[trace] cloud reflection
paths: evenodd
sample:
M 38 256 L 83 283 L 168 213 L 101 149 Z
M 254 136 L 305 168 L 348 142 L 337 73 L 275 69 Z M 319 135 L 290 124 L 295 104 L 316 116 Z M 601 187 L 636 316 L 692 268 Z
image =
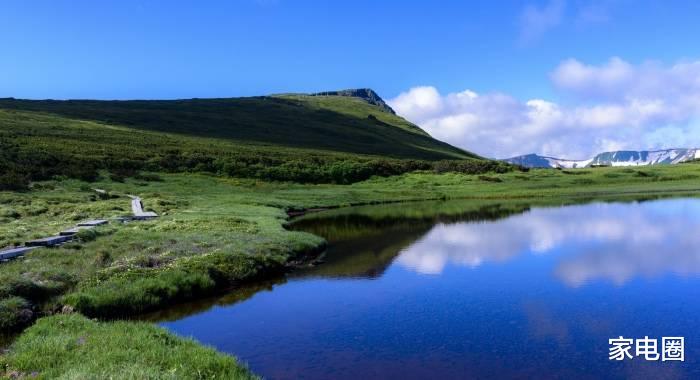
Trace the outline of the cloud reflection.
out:
M 600 279 L 622 284 L 636 276 L 657 276 L 665 273 L 688 274 L 700 273 L 700 216 L 700 200 L 675 200 L 644 203 L 618 204 L 597 203 L 581 206 L 534 209 L 530 212 L 494 222 L 446 224 L 437 225 L 416 243 L 403 251 L 397 260 L 399 264 L 425 274 L 440 274 L 448 264 L 475 267 L 487 262 L 505 262 L 521 254 L 543 255 L 556 253 L 561 256 L 555 268 L 555 275 L 568 285 L 577 286 Z

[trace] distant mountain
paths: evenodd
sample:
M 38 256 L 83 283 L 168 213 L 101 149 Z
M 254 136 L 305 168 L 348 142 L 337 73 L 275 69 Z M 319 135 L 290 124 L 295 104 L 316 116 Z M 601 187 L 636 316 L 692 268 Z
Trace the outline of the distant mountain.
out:
M 509 163 L 530 168 L 576 168 L 585 167 L 593 160 L 569 160 L 537 155 L 538 154 L 529 154 L 510 158 L 502 160 Z
M 649 151 L 616 151 L 601 153 L 590 159 L 584 160 L 573 160 L 542 156 L 535 154 L 531 154 L 514 157 L 502 160 L 509 163 L 531 168 L 578 168 L 596 166 L 638 166 L 668 164 L 675 164 L 700 158 L 700 149 L 689 149 L 681 148 L 679 149 L 672 149 Z

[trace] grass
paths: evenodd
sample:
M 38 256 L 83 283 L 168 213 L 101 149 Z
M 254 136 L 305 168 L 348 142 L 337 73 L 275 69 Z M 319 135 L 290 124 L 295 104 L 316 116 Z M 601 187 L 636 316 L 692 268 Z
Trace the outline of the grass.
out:
M 47 180 L 59 175 L 85 180 L 94 180 L 99 169 L 109 170 L 116 179 L 133 176 L 140 170 L 160 172 L 197 172 L 239 177 L 312 183 L 351 183 L 367 179 L 374 175 L 387 176 L 419 170 L 478 172 L 512 170 L 509 165 L 484 159 L 434 139 L 413 124 L 381 108 L 354 97 L 286 95 L 270 97 L 160 101 L 42 101 L 0 99 L 0 190 L 23 190 L 29 181 Z
M 289 233 L 283 227 L 286 215 L 282 209 L 243 202 L 230 193 L 237 188 L 213 177 L 197 176 L 171 176 L 162 182 L 140 183 L 101 182 L 93 185 L 111 189 L 112 196 L 107 199 L 95 199 L 93 190 L 76 181 L 58 181 L 28 193 L 1 193 L 2 205 L 24 205 L 12 208 L 21 216 L 6 219 L 0 228 L 2 246 L 30 239 L 38 235 L 54 233 L 82 219 L 123 215 L 129 206 L 129 199 L 123 194 L 134 193 L 142 196 L 146 205 L 162 215 L 158 220 L 126 224 L 115 224 L 81 233 L 78 240 L 58 248 L 36 250 L 22 259 L 3 264 L 0 274 L 0 295 L 4 298 L 18 296 L 30 302 L 38 313 L 48 313 L 68 304 L 91 316 L 115 316 L 143 312 L 180 299 L 188 299 L 226 287 L 283 271 L 288 261 L 321 245 L 321 238 L 302 232 Z M 42 213 L 27 212 L 41 207 Z
M 464 158 L 470 156 L 466 152 L 433 139 L 418 127 L 403 119 L 357 98 L 341 96 L 315 96 L 296 95 L 217 99 L 198 99 L 163 101 L 94 101 L 90 100 L 56 101 L 49 100 L 43 101 L 0 99 L 0 108 L 8 110 L 41 112 L 59 115 L 72 120 L 92 121 L 98 124 L 120 126 L 130 129 L 244 142 L 299 148 L 315 149 L 390 157 L 438 159 L 443 158 Z
M 545 169 L 526 172 L 490 173 L 487 180 L 475 175 L 420 172 L 385 178 L 377 177 L 350 185 L 300 184 L 239 179 L 201 174 L 159 174 L 155 182 L 150 175 L 115 182 L 105 173 L 94 183 L 63 179 L 35 183 L 28 192 L 0 192 L 0 245 L 9 245 L 60 230 L 82 219 L 115 217 L 128 213 L 129 201 L 125 194 L 141 195 L 147 209 L 153 209 L 162 216 L 154 220 L 124 224 L 114 223 L 80 235 L 78 240 L 58 248 L 34 250 L 21 259 L 1 264 L 0 280 L 0 326 L 5 332 L 20 329 L 37 316 L 50 315 L 67 308 L 91 317 L 114 318 L 154 311 L 184 300 L 199 299 L 224 289 L 279 276 L 291 265 L 320 250 L 324 244 L 323 238 L 306 232 L 286 230 L 287 211 L 321 207 L 329 208 L 431 199 L 466 199 L 482 214 L 483 207 L 506 202 L 515 207 L 487 209 L 495 218 L 520 209 L 530 203 L 563 204 L 601 198 L 650 198 L 666 196 L 694 196 L 700 194 L 700 164 L 641 168 L 594 168 L 572 174 L 562 171 Z M 47 339 L 53 340 L 62 330 L 42 317 L 38 323 Z M 22 345 L 24 335 L 31 334 L 32 326 L 12 348 L 10 358 L 23 347 L 39 361 L 41 345 L 32 350 Z M 413 218 L 429 217 L 437 211 L 417 205 L 408 207 Z M 41 364 L 28 360 L 26 365 L 13 364 L 13 369 L 23 371 Z M 118 347 L 109 342 L 109 350 L 130 352 L 131 346 Z M 448 216 L 461 211 L 450 205 L 443 213 Z M 98 195 L 92 187 L 108 190 L 106 195 Z M 361 263 L 352 263 L 360 274 L 365 266 Z M 83 330 L 93 325 L 77 324 Z
M 38 184 L 29 193 L 0 192 L 0 245 L 6 246 L 56 232 L 82 219 L 115 217 L 127 213 L 130 204 L 126 194 L 139 194 L 147 206 L 162 215 L 156 220 L 126 224 L 115 223 L 80 235 L 78 240 L 58 248 L 35 250 L 22 259 L 3 264 L 0 274 L 0 298 L 26 302 L 37 315 L 49 314 L 67 305 L 92 317 L 116 317 L 155 310 L 165 305 L 210 294 L 220 289 L 277 275 L 285 271 L 288 265 L 322 248 L 325 240 L 312 234 L 285 229 L 288 210 L 430 199 L 529 200 L 551 199 L 555 202 L 570 198 L 590 198 L 671 194 L 686 195 L 700 193 L 700 165 L 693 164 L 638 169 L 596 168 L 574 175 L 555 170 L 533 170 L 527 173 L 490 174 L 487 181 L 480 175 L 416 173 L 387 178 L 378 177 L 351 185 L 309 185 L 267 182 L 193 174 L 160 174 L 161 181 L 128 180 L 116 183 L 106 178 L 90 185 L 74 180 L 49 181 Z M 26 314 L 27 307 L 3 307 L 0 303 L 0 315 Z M 0 325 L 10 328 L 22 318 L 9 318 Z M 107 189 L 109 194 L 98 197 L 92 187 Z
M 203 346 L 191 340 L 177 337 L 149 323 L 121 322 L 96 322 L 76 314 L 43 318 L 21 335 L 8 354 L 0 357 L 4 378 L 65 379 L 253 379 L 257 378 L 232 357 Z

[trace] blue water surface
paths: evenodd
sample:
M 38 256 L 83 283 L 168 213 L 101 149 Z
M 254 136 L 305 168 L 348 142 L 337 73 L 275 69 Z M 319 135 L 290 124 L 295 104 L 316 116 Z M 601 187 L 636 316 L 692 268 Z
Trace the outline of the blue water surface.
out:
M 678 199 L 641 202 L 595 203 L 554 207 L 464 205 L 466 212 L 444 211 L 444 205 L 421 205 L 423 210 L 437 209 L 436 214 L 404 215 L 384 206 L 330 212 L 300 220 L 294 228 L 314 232 L 330 240 L 323 264 L 298 270 L 264 288 L 249 290 L 243 295 L 229 295 L 190 309 L 162 315 L 162 326 L 236 356 L 257 373 L 269 379 L 351 379 L 390 378 L 413 379 L 456 378 L 577 378 L 698 379 L 700 370 L 700 199 Z M 609 338 L 634 338 L 674 336 L 685 337 L 685 362 L 648 361 L 641 357 L 619 361 L 609 361 Z M 406 204 L 389 207 L 411 208 Z

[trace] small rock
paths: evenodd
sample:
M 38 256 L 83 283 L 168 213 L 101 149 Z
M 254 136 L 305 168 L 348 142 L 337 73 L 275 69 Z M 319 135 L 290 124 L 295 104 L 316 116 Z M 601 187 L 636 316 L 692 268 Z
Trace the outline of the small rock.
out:
M 61 313 L 64 314 L 70 314 L 74 313 L 74 309 L 72 306 L 68 305 L 64 305 L 61 310 Z

